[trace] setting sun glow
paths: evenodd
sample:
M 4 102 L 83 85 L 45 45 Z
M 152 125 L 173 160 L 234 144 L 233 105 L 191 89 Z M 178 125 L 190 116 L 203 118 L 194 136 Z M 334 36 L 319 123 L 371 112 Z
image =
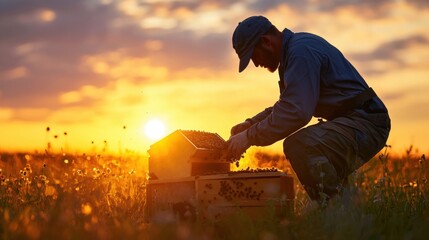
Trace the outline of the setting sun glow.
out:
M 166 131 L 165 124 L 161 121 L 157 119 L 151 119 L 153 120 L 149 120 L 144 126 L 144 132 L 147 137 L 152 140 L 158 140 L 165 136 Z
M 102 150 L 109 141 L 109 151 L 120 154 L 123 149 L 146 154 L 151 145 L 175 130 L 184 129 L 216 133 L 225 138 L 229 136 L 231 127 L 273 105 L 279 100 L 278 75 L 250 64 L 241 74 L 238 70 L 239 59 L 231 43 L 233 32 L 239 22 L 256 13 L 266 17 L 280 30 L 287 28 L 294 32 L 309 32 L 324 38 L 342 52 L 379 96 L 388 109 L 392 127 L 387 142 L 395 153 L 401 153 L 412 145 L 421 152 L 429 153 L 429 99 L 427 92 L 429 88 L 429 61 L 420 59 L 429 59 L 429 0 L 411 1 L 318 1 L 314 0 L 292 1 L 252 1 L 248 0 L 228 1 L 155 0 L 5 1 L 0 1 L 0 56 L 7 56 L 7 61 L 0 59 L 0 152 L 33 151 L 44 152 L 47 147 L 69 152 L 88 152 L 96 148 Z M 283 139 L 262 149 L 283 154 Z M 309 125 L 317 124 L 317 118 L 313 118 Z M 48 125 L 51 132 L 44 131 Z M 3 19 L 3 11 L 8 17 Z

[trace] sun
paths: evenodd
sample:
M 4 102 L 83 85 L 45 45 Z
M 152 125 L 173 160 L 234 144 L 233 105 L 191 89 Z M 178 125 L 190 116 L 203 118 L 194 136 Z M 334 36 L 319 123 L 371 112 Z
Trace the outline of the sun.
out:
M 165 124 L 161 121 L 158 119 L 150 119 L 144 126 L 144 132 L 147 137 L 152 140 L 158 140 L 165 136 L 166 131 Z

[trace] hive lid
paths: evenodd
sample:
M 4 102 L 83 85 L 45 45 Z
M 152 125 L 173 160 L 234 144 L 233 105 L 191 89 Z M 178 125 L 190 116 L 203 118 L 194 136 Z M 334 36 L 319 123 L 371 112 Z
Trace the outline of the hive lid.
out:
M 217 134 L 215 133 L 211 133 L 202 131 L 190 130 L 177 130 L 180 131 L 196 148 L 201 149 L 206 149 L 221 150 L 225 148 L 226 147 L 226 143 L 224 139 Z

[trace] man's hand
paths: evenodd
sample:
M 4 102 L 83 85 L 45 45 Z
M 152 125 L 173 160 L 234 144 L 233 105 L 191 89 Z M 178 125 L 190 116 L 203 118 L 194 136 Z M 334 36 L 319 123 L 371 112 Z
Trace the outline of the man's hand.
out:
M 252 126 L 251 122 L 246 120 L 246 121 L 243 122 L 236 125 L 232 127 L 230 133 L 231 131 L 231 136 L 233 136 L 246 130 Z
M 247 131 L 245 130 L 239 133 L 232 136 L 231 136 L 227 142 L 228 149 L 227 152 L 227 158 L 234 160 L 239 160 L 241 156 L 250 146 L 249 141 L 247 137 Z

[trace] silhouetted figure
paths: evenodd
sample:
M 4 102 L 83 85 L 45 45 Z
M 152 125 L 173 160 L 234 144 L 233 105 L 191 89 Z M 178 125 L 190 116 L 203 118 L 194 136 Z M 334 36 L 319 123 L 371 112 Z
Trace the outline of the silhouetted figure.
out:
M 252 16 L 239 23 L 232 36 L 233 47 L 240 58 L 239 72 L 243 71 L 252 59 L 255 66 L 267 68 L 271 72 L 279 71 L 280 98 L 275 103 L 258 114 L 232 127 L 228 147 L 231 158 L 238 159 L 251 146 L 266 146 L 284 138 L 284 153 L 310 197 L 316 200 L 333 196 L 339 192 L 348 175 L 361 166 L 374 156 L 385 146 L 390 130 L 390 119 L 385 105 L 341 52 L 321 37 L 308 33 L 295 33 L 286 28 L 281 32 L 264 16 Z M 319 123 L 303 128 L 313 116 L 319 118 Z

